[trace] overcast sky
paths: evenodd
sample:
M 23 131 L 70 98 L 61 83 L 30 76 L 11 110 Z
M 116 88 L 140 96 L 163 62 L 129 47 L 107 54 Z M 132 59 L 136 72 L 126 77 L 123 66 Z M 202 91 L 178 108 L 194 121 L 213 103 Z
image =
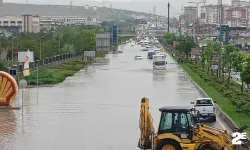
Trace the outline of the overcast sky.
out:
M 105 0 L 105 3 L 102 0 L 90 0 L 72 0 L 73 5 L 87 5 L 102 6 L 105 4 L 105 6 L 109 8 L 111 3 L 113 8 L 124 9 L 149 13 L 149 12 L 153 13 L 153 5 L 156 5 L 156 13 L 160 15 L 166 15 L 167 13 L 167 3 L 169 2 L 171 6 L 170 10 L 171 16 L 174 16 L 182 12 L 181 10 L 182 6 L 196 6 L 196 4 L 188 4 L 188 0 L 137 0 L 115 0 L 111 1 Z M 68 5 L 70 4 L 70 0 L 28 0 L 28 3 L 33 4 L 55 4 Z M 3 2 L 20 3 L 26 3 L 26 0 L 3 0 Z M 217 4 L 217 0 L 207 0 L 207 4 Z M 232 0 L 223 0 L 223 4 L 230 4 Z M 192 1 L 196 2 L 196 0 L 189 0 Z

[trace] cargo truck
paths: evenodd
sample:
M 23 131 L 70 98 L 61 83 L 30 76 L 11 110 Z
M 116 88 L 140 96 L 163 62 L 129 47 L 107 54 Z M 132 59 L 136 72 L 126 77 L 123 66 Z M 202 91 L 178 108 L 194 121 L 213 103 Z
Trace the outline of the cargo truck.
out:
M 161 54 L 157 55 L 153 55 L 153 69 L 156 70 L 165 70 L 166 68 L 167 63 L 166 60 L 166 56 L 164 55 L 159 55 Z

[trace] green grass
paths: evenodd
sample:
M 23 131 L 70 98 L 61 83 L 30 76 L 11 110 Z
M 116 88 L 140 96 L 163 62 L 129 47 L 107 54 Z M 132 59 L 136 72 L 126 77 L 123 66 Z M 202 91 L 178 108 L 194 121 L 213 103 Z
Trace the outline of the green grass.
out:
M 206 82 L 198 75 L 189 68 L 187 64 L 183 63 L 179 65 L 183 68 L 183 69 L 190 77 L 190 78 L 198 84 L 207 94 L 210 97 L 214 100 L 216 101 L 219 106 L 238 126 L 246 125 L 250 127 L 250 118 L 248 115 L 236 112 L 237 107 L 232 104 L 230 100 L 229 100 L 220 93 L 213 87 L 211 86 Z M 249 137 L 250 133 L 250 129 L 247 129 L 246 131 Z
M 65 63 L 61 65 L 51 68 L 40 68 L 39 71 L 39 85 L 50 84 L 54 84 L 59 83 L 64 81 L 66 77 L 73 76 L 75 73 L 79 71 L 84 67 L 84 63 L 81 61 L 70 61 L 72 62 Z M 31 75 L 28 77 L 25 78 L 30 82 L 31 85 L 36 85 L 37 83 L 37 71 L 36 69 L 31 71 Z

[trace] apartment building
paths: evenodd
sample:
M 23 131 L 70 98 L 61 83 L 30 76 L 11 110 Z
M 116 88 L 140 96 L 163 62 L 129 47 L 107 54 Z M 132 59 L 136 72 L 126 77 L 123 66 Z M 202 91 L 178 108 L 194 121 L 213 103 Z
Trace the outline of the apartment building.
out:
M 204 5 L 206 6 L 201 6 L 201 17 L 200 22 L 204 23 L 205 24 L 219 24 L 220 22 L 220 6 L 218 5 Z M 222 23 L 226 23 L 227 13 L 228 13 L 227 10 L 228 9 L 231 7 L 227 5 L 223 5 L 222 8 L 223 12 L 222 13 Z
M 197 12 L 198 14 L 197 9 L 197 7 L 190 6 L 186 6 L 185 8 L 184 6 L 184 12 L 185 20 L 185 24 L 188 25 L 196 22 L 197 18 Z
M 226 10 L 227 14 L 226 21 L 227 19 L 227 24 L 231 26 L 247 26 L 248 18 L 248 9 L 245 7 L 232 7 Z

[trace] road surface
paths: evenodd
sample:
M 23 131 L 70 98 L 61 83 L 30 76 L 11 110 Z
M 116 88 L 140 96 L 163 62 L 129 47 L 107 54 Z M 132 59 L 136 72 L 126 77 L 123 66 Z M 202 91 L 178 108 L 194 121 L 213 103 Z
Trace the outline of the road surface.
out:
M 154 119 L 155 128 L 157 129 L 160 116 L 158 108 L 167 105 L 171 106 L 176 105 L 190 106 L 190 102 L 194 100 L 199 96 L 197 91 L 189 81 L 180 68 L 175 64 L 168 64 L 166 72 L 152 73 L 152 61 L 146 59 L 142 60 L 134 60 L 134 56 L 138 54 L 142 55 L 146 58 L 147 52 L 140 51 L 140 46 L 131 47 L 127 45 L 123 48 L 124 54 L 110 54 L 110 65 L 99 65 L 91 66 L 79 72 L 74 76 L 69 78 L 63 83 L 50 87 L 39 88 L 38 94 L 36 89 L 30 89 L 31 98 L 29 103 L 25 103 L 23 118 L 20 110 L 5 110 L 0 112 L 0 150 L 70 150 L 90 150 L 94 149 L 101 150 L 138 150 L 137 145 L 139 134 L 139 122 L 140 102 L 142 97 L 149 97 L 152 115 Z M 211 125 L 221 128 L 220 121 Z M 169 55 L 167 57 L 168 62 L 174 62 Z

